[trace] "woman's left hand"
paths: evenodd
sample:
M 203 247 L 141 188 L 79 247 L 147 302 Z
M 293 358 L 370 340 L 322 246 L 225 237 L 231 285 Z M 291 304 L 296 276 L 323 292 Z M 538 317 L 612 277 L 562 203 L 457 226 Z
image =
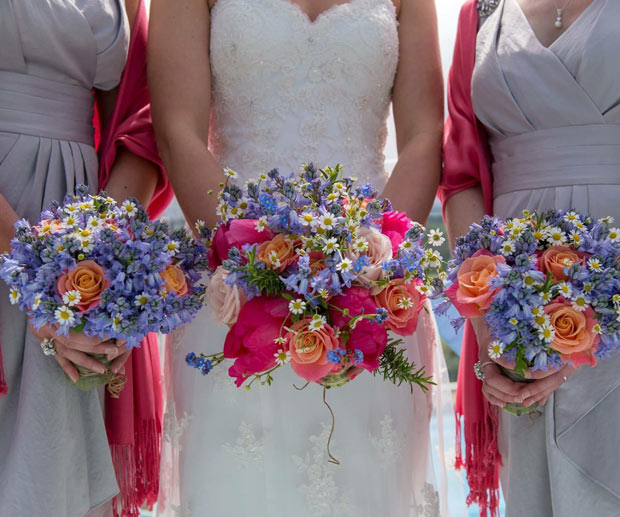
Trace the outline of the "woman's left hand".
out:
M 523 404 L 528 407 L 536 403 L 544 406 L 547 401 L 553 392 L 567 381 L 574 373 L 578 369 L 568 364 L 553 373 L 549 374 L 545 371 L 545 376 L 529 383 L 523 392 Z

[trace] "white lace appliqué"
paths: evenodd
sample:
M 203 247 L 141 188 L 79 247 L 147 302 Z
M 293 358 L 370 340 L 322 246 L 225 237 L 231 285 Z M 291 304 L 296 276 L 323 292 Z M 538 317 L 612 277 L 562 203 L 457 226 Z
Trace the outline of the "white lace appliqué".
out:
M 399 53 L 396 15 L 392 0 L 354 0 L 332 7 L 311 24 L 305 13 L 288 0 L 218 0 L 212 12 L 211 55 L 213 101 L 210 141 L 211 148 L 221 164 L 237 171 L 242 180 L 278 166 L 283 174 L 296 171 L 301 163 L 311 160 L 320 166 L 343 164 L 347 174 L 381 189 L 387 179 L 383 151 L 387 133 L 386 124 Z
M 404 438 L 398 436 L 393 424 L 393 421 L 390 415 L 385 415 L 380 424 L 381 434 L 377 437 L 370 434 L 369 438 L 372 445 L 380 459 L 381 468 L 386 470 L 393 466 L 400 456 L 400 452 L 403 448 Z
M 429 483 L 425 483 L 422 494 L 423 498 L 423 503 L 417 506 L 417 513 L 418 517 L 440 517 L 440 510 L 439 495 L 434 486 Z
M 184 412 L 183 416 L 179 419 L 177 418 L 176 407 L 176 403 L 173 401 L 167 401 L 167 407 L 163 422 L 163 439 L 171 444 L 174 449 L 182 450 L 182 446 L 181 439 L 192 418 L 191 414 Z
M 308 511 L 312 517 L 342 517 L 358 515 L 346 494 L 342 494 L 336 483 L 334 472 L 335 466 L 328 462 L 327 451 L 327 443 L 331 427 L 322 422 L 322 432 L 318 435 L 312 435 L 309 439 L 311 447 L 303 459 L 297 456 L 293 457 L 300 470 L 306 474 L 307 483 L 299 487 L 305 498 Z M 332 451 L 336 449 L 332 440 Z
M 222 446 L 226 451 L 234 456 L 241 464 L 245 468 L 262 468 L 264 456 L 264 441 L 256 436 L 254 429 L 254 425 L 242 422 L 239 429 L 239 436 L 234 444 L 227 443 Z

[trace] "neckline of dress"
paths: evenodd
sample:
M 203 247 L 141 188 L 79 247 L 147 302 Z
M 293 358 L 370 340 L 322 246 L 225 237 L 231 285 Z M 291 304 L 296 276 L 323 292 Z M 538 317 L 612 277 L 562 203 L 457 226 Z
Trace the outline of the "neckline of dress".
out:
M 518 1 L 519 0 L 511 0 L 521 17 L 535 41 L 543 48 L 547 50 L 552 50 L 553 47 L 564 38 L 566 34 L 570 33 L 573 29 L 573 27 L 580 24 L 587 14 L 600 0 L 593 0 L 565 30 L 554 40 L 547 47 L 542 43 L 535 32 L 530 22 Z
M 301 6 L 291 0 L 275 0 L 275 1 L 289 6 L 292 10 L 297 12 L 310 26 L 314 26 L 321 22 L 324 18 L 328 18 L 332 14 L 343 8 L 349 7 L 361 0 L 348 0 L 342 3 L 337 3 L 322 11 L 313 19 L 310 16 L 307 12 L 303 10 Z

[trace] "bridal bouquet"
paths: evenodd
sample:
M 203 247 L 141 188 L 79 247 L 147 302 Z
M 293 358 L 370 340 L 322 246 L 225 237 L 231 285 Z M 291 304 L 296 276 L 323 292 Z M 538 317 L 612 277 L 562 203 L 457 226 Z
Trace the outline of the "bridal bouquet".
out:
M 227 180 L 219 196 L 219 226 L 212 232 L 199 222 L 198 230 L 209 243 L 208 257 L 212 274 L 206 294 L 206 301 L 218 321 L 230 327 L 222 352 L 210 355 L 187 354 L 186 362 L 206 374 L 226 358 L 235 359 L 228 374 L 247 389 L 256 382 L 271 385 L 276 369 L 290 367 L 301 379 L 328 387 L 341 386 L 365 371 L 381 375 L 385 380 L 428 388 L 431 380 L 407 358 L 400 336 L 409 336 L 414 332 L 427 295 L 442 291 L 443 285 L 442 258 L 438 252 L 424 245 L 441 245 L 444 239 L 439 232 L 431 231 L 427 241 L 423 228 L 404 214 L 392 211 L 388 201 L 380 200 L 371 185 L 355 186 L 354 180 L 343 176 L 341 166 L 319 170 L 307 164 L 299 175 L 281 176 L 276 169 L 247 183 L 244 189 Z M 227 170 L 228 179 L 234 179 L 237 173 Z
M 453 283 L 445 294 L 463 317 L 484 317 L 493 339 L 488 352 L 492 359 L 505 359 L 514 364 L 514 370 L 503 372 L 515 380 L 522 380 L 526 370 L 546 370 L 570 363 L 576 367 L 585 364 L 593 366 L 620 348 L 620 229 L 612 228 L 613 219 L 605 218 L 595 222 L 589 217 L 574 211 L 551 211 L 543 213 L 524 211 L 523 218 L 503 220 L 486 216 L 479 224 L 474 224 L 466 235 L 458 239 L 449 275 Z M 506 409 L 519 413 L 535 409 L 518 406 Z
M 198 285 L 200 273 L 206 269 L 205 250 L 182 230 L 172 232 L 166 223 L 159 221 L 150 222 L 146 213 L 135 200 L 129 199 L 118 206 L 115 201 L 105 195 L 89 195 L 85 186 L 77 186 L 75 195 L 68 195 L 61 206 L 57 202 L 41 214 L 41 220 L 34 226 L 24 219 L 16 223 L 16 235 L 11 243 L 11 253 L 0 255 L 0 277 L 9 285 L 11 302 L 26 312 L 37 329 L 47 324 L 56 328 L 59 334 L 64 335 L 77 331 L 104 339 L 127 339 L 127 348 L 136 347 L 149 331 L 167 333 L 180 324 L 189 321 L 201 306 L 201 299 L 204 289 Z M 110 372 L 98 375 L 93 372 L 82 371 L 77 387 L 86 389 L 113 381 L 114 375 Z M 99 361 L 106 363 L 105 357 L 97 356 Z

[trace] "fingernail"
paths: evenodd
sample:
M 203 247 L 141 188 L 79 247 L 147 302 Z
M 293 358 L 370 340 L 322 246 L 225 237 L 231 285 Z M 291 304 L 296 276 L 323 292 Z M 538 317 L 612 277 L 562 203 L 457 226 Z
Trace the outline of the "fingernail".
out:
M 531 396 L 530 392 L 527 390 L 523 392 L 522 391 L 521 398 L 524 401 Z
M 71 381 L 75 384 L 79 379 L 79 375 L 75 373 L 72 373 L 70 376 Z
M 105 374 L 106 372 L 106 368 L 103 366 L 98 366 L 96 370 L 97 372 L 101 374 Z
M 109 356 L 109 358 L 115 357 L 118 353 L 118 348 L 114 347 L 109 347 L 111 348 L 107 348 L 105 353 Z
M 115 375 L 116 374 L 119 372 L 120 368 L 118 366 L 114 366 L 112 369 L 112 371 Z

